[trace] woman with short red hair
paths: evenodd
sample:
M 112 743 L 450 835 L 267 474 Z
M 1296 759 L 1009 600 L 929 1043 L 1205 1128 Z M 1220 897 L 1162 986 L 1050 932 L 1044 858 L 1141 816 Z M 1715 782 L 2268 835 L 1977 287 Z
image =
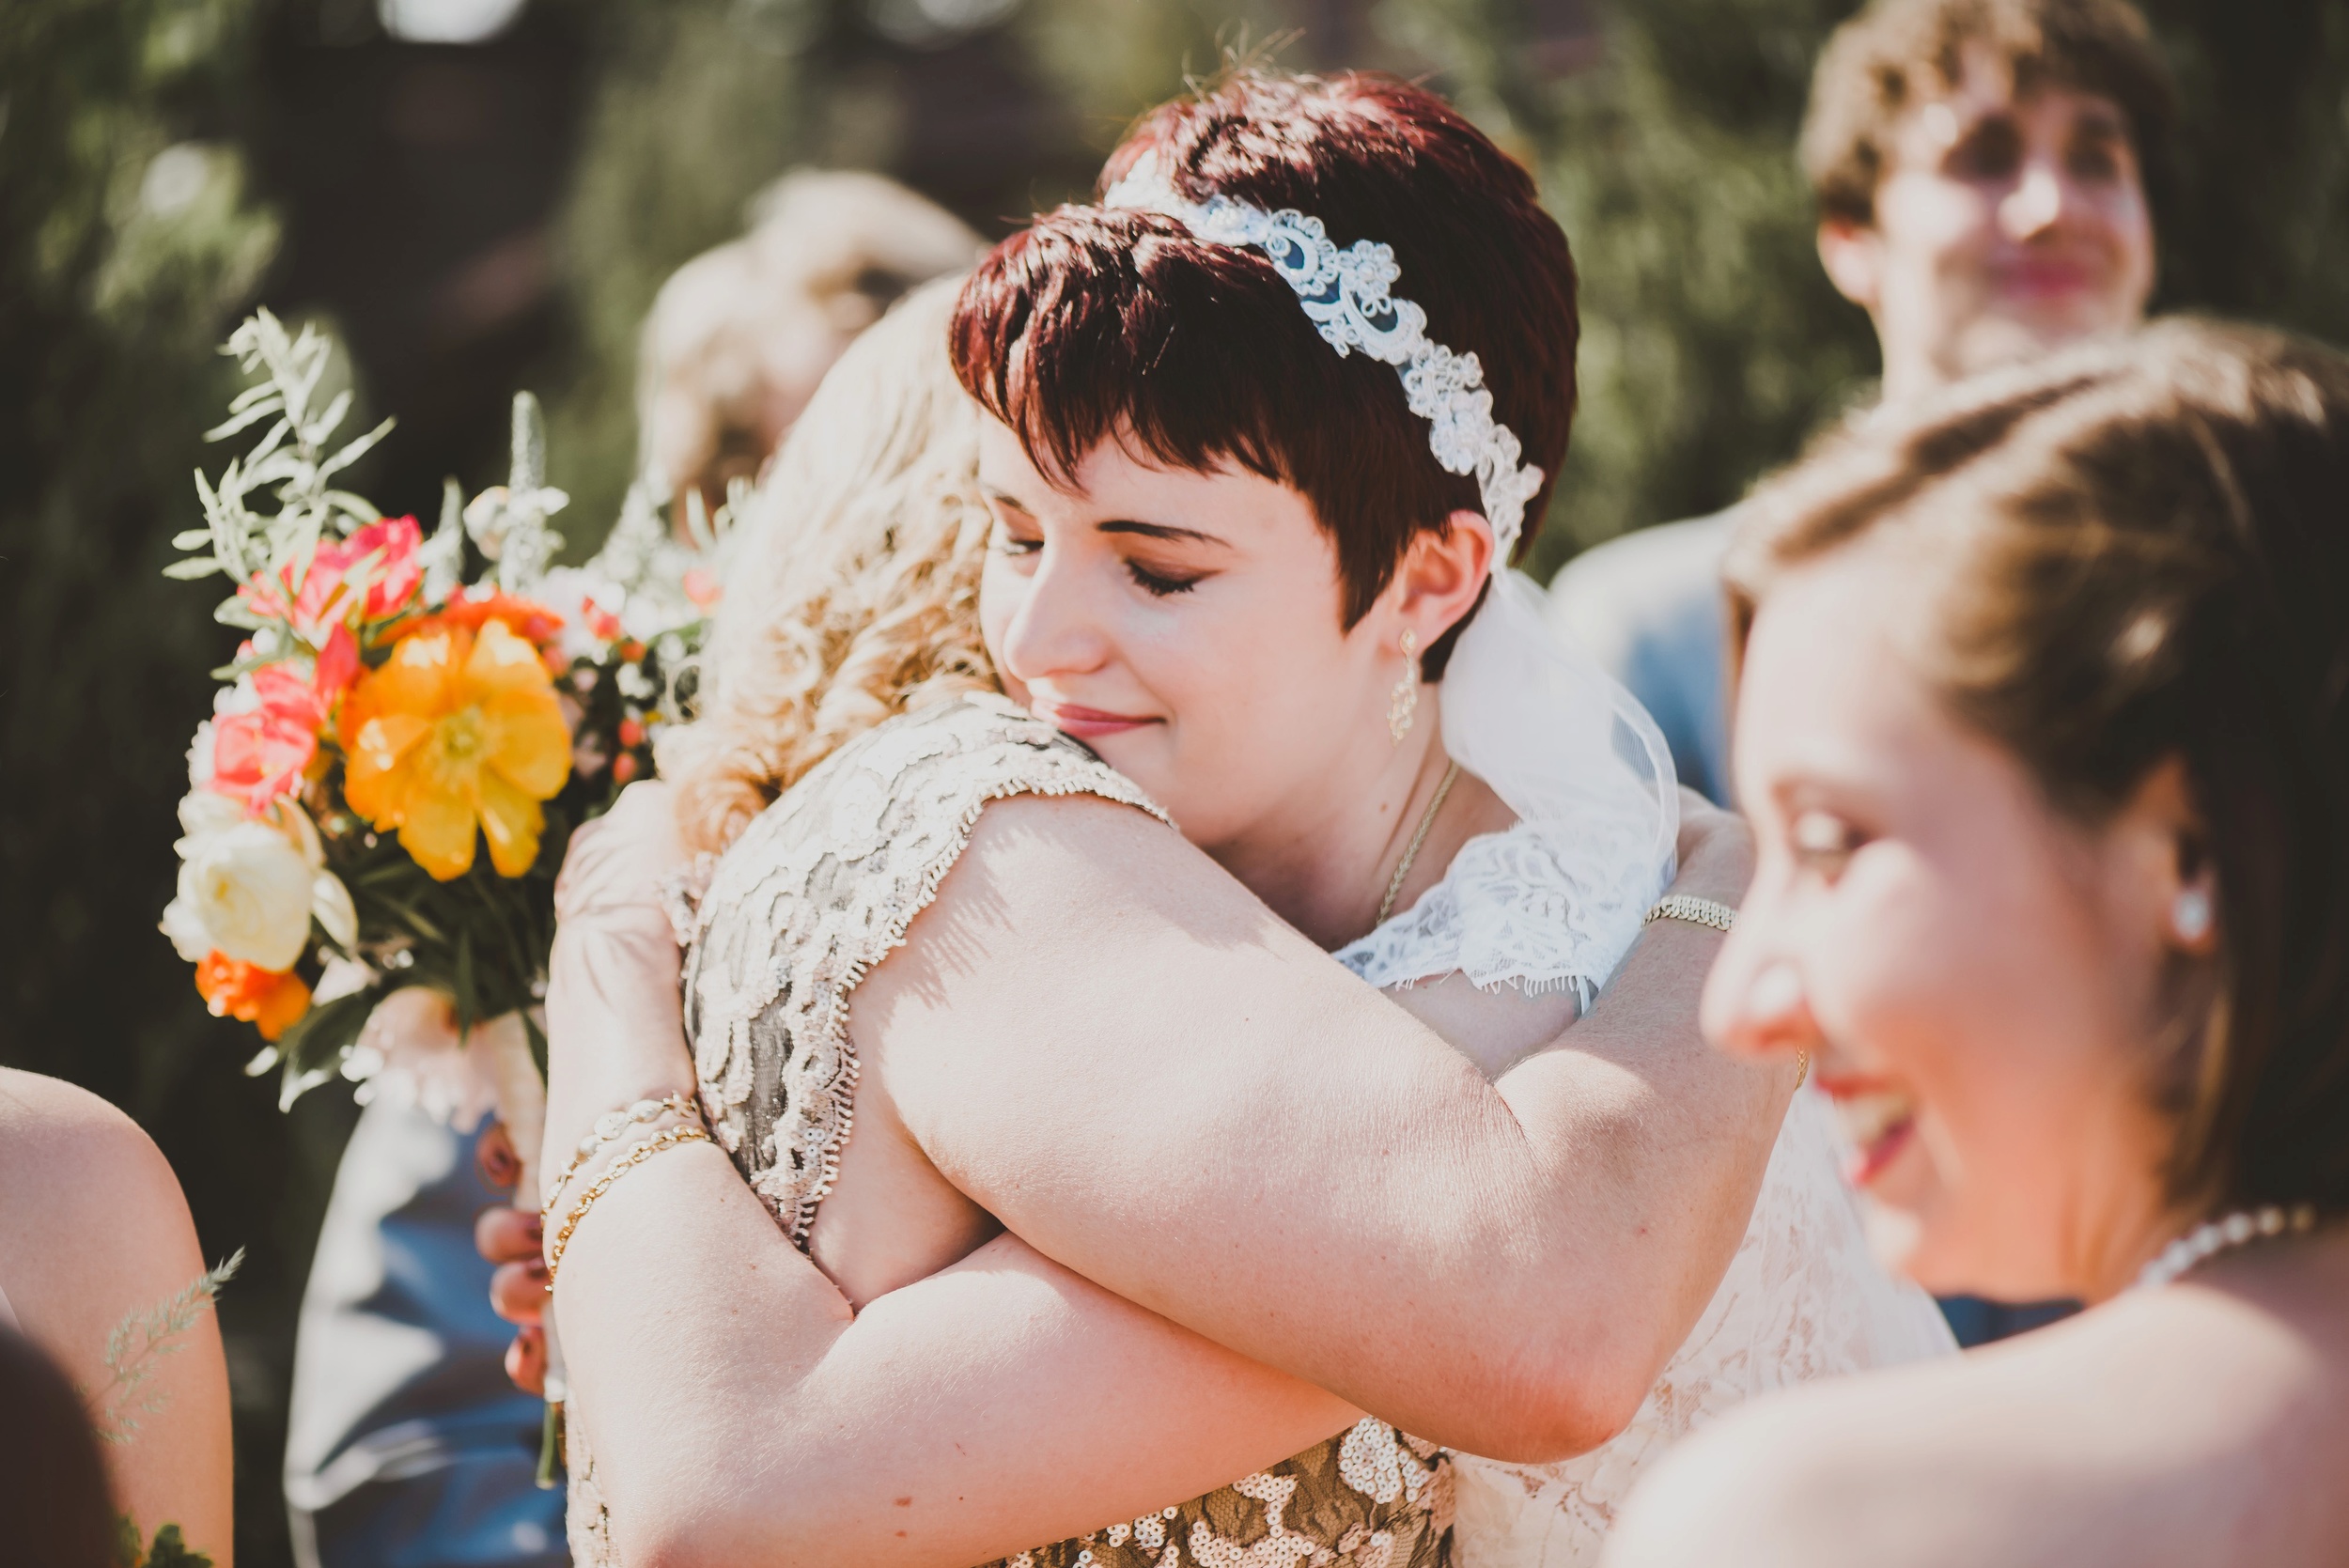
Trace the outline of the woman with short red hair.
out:
M 1654 726 L 1609 680 L 1548 638 L 1528 587 L 1507 571 L 1563 457 L 1573 410 L 1574 278 L 1565 242 L 1520 168 L 1434 96 L 1398 82 L 1243 74 L 1149 117 L 1112 160 L 1101 205 L 1063 209 L 998 248 L 962 290 L 947 335 L 961 385 L 978 401 L 976 488 L 991 526 L 976 615 L 1003 695 L 961 695 L 880 722 L 804 774 L 726 847 L 690 917 L 680 1051 L 676 956 L 643 889 L 677 848 L 659 797 L 639 795 L 573 854 L 551 996 L 551 1148 L 584 1152 L 551 1209 L 549 1256 L 574 1380 L 575 1547 L 585 1560 L 803 1560 L 1161 1568 L 1184 1564 L 1409 1568 L 1588 1560 L 1629 1477 L 1683 1429 L 1759 1388 L 1948 1349 L 1935 1309 L 1870 1264 L 1812 1103 L 1786 1107 L 1801 1075 L 1690 1071 L 1672 1029 L 1592 1004 L 1652 917 L 1726 923 L 1703 897 L 1663 903 L 1679 805 Z M 1522 1463 L 1460 1462 L 1460 1488 L 1439 1443 Z

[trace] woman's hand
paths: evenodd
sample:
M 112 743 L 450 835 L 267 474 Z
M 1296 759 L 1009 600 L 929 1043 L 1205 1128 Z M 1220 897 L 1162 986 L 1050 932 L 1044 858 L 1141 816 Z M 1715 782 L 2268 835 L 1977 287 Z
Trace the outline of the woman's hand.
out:
M 646 781 L 627 787 L 609 812 L 574 831 L 553 892 L 558 926 L 574 927 L 589 923 L 624 926 L 657 918 L 661 931 L 669 932 L 664 884 L 691 862 L 676 825 L 673 788 L 662 781 Z
M 1753 874 L 1754 849 L 1751 830 L 1741 815 L 1719 808 L 1694 791 L 1681 786 L 1681 825 L 1677 842 L 1679 873 L 1671 893 L 1703 897 L 1735 907 L 1742 899 Z
M 614 1021 L 644 1015 L 658 1078 L 686 1072 L 674 1045 L 682 1024 L 677 996 L 681 957 L 666 911 L 665 883 L 689 862 L 676 830 L 670 786 L 650 780 L 627 788 L 610 812 L 574 831 L 554 891 L 558 933 L 550 996 L 570 994 L 590 972 L 626 994 L 637 1006 L 614 1012 Z M 494 1312 L 519 1327 L 505 1359 L 509 1377 L 527 1391 L 543 1392 L 546 1363 L 544 1317 L 548 1279 L 538 1193 L 517 1193 L 514 1204 L 490 1207 L 476 1219 L 476 1250 L 497 1266 L 489 1291 Z M 645 1077 L 605 1033 L 564 1027 L 568 1009 L 554 1007 L 550 1021 L 550 1113 L 546 1148 L 568 1154 L 587 1118 L 633 1096 L 633 1090 L 599 1088 L 606 1078 L 635 1082 Z M 505 1127 L 492 1123 L 477 1144 L 476 1158 L 485 1179 L 496 1186 L 513 1187 L 521 1168 Z M 541 1166 L 559 1172 L 563 1159 Z

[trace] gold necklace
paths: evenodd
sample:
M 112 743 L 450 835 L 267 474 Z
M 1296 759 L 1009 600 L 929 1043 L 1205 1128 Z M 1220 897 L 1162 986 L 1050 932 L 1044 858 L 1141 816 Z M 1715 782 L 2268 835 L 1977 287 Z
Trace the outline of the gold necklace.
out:
M 1457 762 L 1453 760 L 1425 810 L 1388 886 L 1380 906 L 1374 928 L 1386 923 L 1417 855 L 1421 848 L 1443 802 L 1461 770 Z

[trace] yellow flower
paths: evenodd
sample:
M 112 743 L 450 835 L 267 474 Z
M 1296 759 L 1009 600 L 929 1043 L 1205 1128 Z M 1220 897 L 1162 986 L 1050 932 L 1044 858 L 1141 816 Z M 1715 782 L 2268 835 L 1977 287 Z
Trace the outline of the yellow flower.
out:
M 398 830 L 400 845 L 430 876 L 444 881 L 465 874 L 474 860 L 476 824 L 488 837 L 492 863 L 504 877 L 521 877 L 536 860 L 544 818 L 539 803 L 554 795 L 569 776 L 571 739 L 537 649 L 493 618 L 474 629 L 443 622 L 401 639 L 385 664 L 363 676 L 344 705 L 345 795 L 350 805 L 381 831 Z

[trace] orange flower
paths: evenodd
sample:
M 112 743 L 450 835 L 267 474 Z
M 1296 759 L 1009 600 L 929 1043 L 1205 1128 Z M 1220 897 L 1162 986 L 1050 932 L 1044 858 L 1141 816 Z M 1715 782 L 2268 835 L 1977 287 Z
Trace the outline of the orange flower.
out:
M 502 623 L 513 633 L 543 646 L 554 641 L 565 624 L 563 615 L 535 601 L 499 592 L 487 598 L 456 598 L 400 631 L 401 637 L 430 633 L 453 627 L 475 631 L 492 620 Z
M 198 963 L 195 973 L 196 986 L 214 1017 L 228 1017 L 254 1024 L 266 1041 L 275 1042 L 309 1011 L 311 988 L 295 973 L 271 971 L 214 951 Z
M 444 881 L 465 874 L 474 862 L 476 827 L 488 836 L 492 862 L 501 875 L 519 877 L 535 862 L 544 821 L 540 803 L 558 792 L 569 775 L 571 738 L 538 652 L 499 618 L 484 618 L 476 630 L 435 616 L 396 644 L 387 663 L 363 676 L 343 705 L 340 737 L 348 753 L 344 791 L 348 803 L 381 831 L 397 830 L 402 846 L 432 877 Z

